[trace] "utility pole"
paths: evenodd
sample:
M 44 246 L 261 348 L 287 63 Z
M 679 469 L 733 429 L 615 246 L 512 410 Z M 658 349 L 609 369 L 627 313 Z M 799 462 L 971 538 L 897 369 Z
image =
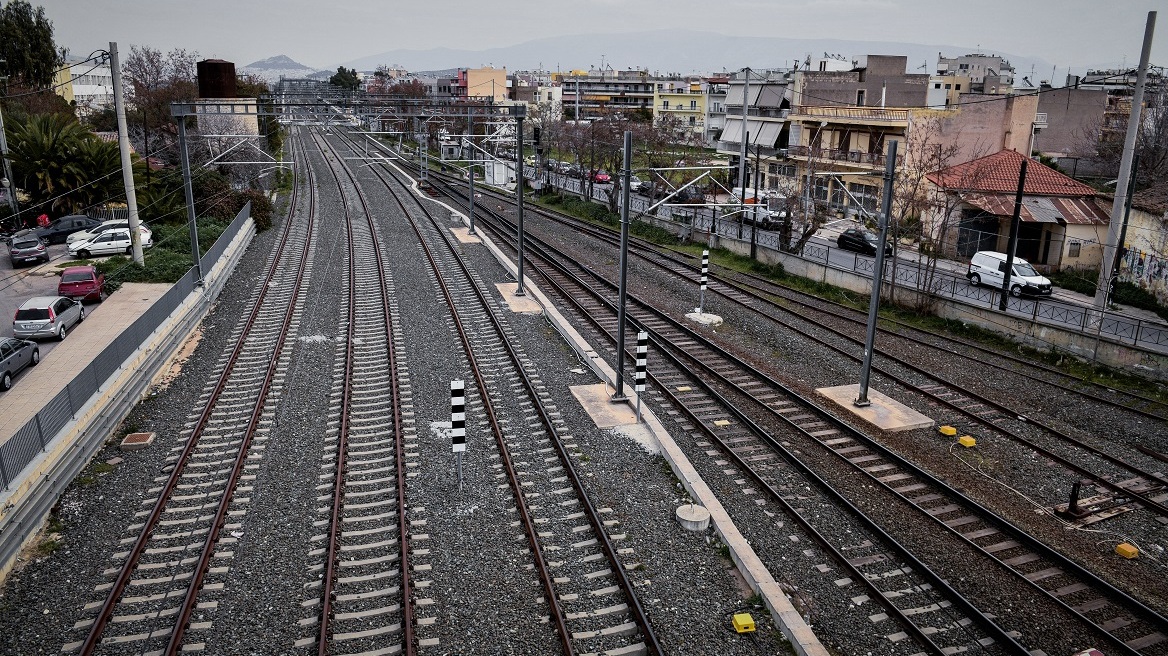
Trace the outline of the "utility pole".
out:
M 879 242 L 876 249 L 876 259 L 874 265 L 872 290 L 870 300 L 869 313 L 858 396 L 853 402 L 854 407 L 866 407 L 870 405 L 868 394 L 872 357 L 875 337 L 884 266 L 886 237 L 891 209 L 894 177 L 897 154 L 898 141 L 892 140 L 888 145 L 879 234 Z
M 756 141 L 755 146 L 756 155 L 755 160 L 754 182 L 755 196 L 755 205 L 753 209 L 753 222 L 751 232 L 751 249 L 750 254 L 753 261 L 757 256 L 757 232 L 759 220 L 760 184 L 760 146 Z
M 526 105 L 521 102 L 511 107 L 511 114 L 516 120 L 516 189 L 518 242 L 517 247 L 517 285 L 516 296 L 524 296 L 525 292 L 523 287 L 524 269 L 524 230 L 523 219 L 524 215 L 523 174 L 523 123 L 526 112 Z
M 739 195 L 739 238 L 741 238 L 742 219 L 745 212 L 745 194 L 747 182 L 745 172 L 747 153 L 747 143 L 749 135 L 748 128 L 749 86 L 750 67 L 745 67 L 744 73 L 741 140 L 738 173 L 738 181 L 741 191 Z
M 119 57 L 116 42 L 110 42 L 109 47 L 119 146 L 123 181 L 126 195 L 132 258 L 135 263 L 141 266 L 144 262 L 135 186 L 131 161 Z M 146 161 L 147 169 L 150 163 Z
M 625 131 L 623 137 L 623 167 L 621 173 L 622 196 L 621 219 L 620 269 L 618 285 L 618 302 L 617 351 L 615 391 L 611 398 L 612 402 L 627 401 L 627 397 L 624 392 L 624 374 L 623 370 L 624 360 L 625 310 L 627 290 L 627 258 L 629 229 L 630 181 L 632 165 L 632 132 Z
M 1101 312 L 1106 311 L 1110 273 L 1114 269 L 1120 244 L 1118 243 L 1124 204 L 1129 193 L 1129 180 L 1138 132 L 1157 12 L 1150 11 L 1147 18 L 1141 55 L 1124 144 L 1117 184 L 1116 192 L 1111 214 L 1107 242 L 1104 248 L 1104 257 L 1094 296 L 1094 308 Z
M 1007 302 L 1009 294 L 1014 256 L 1016 250 L 1020 223 L 1020 216 L 1028 162 L 1030 158 L 1024 158 L 1021 164 L 1016 195 L 1009 236 L 999 306 L 999 310 L 1003 312 L 1007 311 Z
M 474 218 L 475 195 L 474 186 L 475 173 L 474 169 L 477 158 L 477 152 L 474 146 L 473 138 L 474 134 L 472 110 L 468 106 L 468 131 L 469 135 L 467 142 L 469 146 L 470 162 L 468 167 L 469 177 L 469 227 L 468 234 L 475 235 Z

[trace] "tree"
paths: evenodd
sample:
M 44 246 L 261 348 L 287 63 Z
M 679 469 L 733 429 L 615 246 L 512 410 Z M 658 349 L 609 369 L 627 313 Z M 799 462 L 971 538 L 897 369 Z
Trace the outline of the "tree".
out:
M 154 157 L 173 165 L 178 163 L 176 128 L 170 112 L 170 103 L 191 101 L 198 97 L 195 64 L 198 54 L 184 49 L 176 49 L 165 55 L 160 51 L 146 46 L 131 46 L 131 51 L 122 66 L 124 79 L 127 83 L 127 102 L 133 109 L 127 120 L 136 126 L 141 126 L 140 132 L 136 129 L 130 131 L 130 139 L 145 157 Z M 151 172 L 147 167 L 145 180 L 148 186 L 151 182 Z
M 32 206 L 41 206 L 43 211 L 56 215 L 62 215 L 111 200 L 121 195 L 120 154 L 116 143 L 103 141 L 71 117 L 58 114 L 28 116 L 15 123 L 8 143 L 16 185 L 30 195 Z
M 358 89 L 360 85 L 360 80 L 355 69 L 347 69 L 343 66 L 339 66 L 336 74 L 330 77 L 329 83 L 333 85 L 350 91 L 354 91 Z
M 1139 160 L 1136 182 L 1137 190 L 1168 182 L 1168 89 L 1161 83 L 1159 90 L 1149 88 L 1142 111 L 1135 152 Z M 1115 112 L 1109 112 L 1097 120 L 1077 131 L 1074 151 L 1086 161 L 1080 169 L 1092 170 L 1107 180 L 1114 180 L 1118 175 L 1130 113 L 1121 110 L 1125 107 L 1123 103 L 1117 103 Z
M 64 62 L 64 51 L 57 49 L 53 39 L 53 26 L 46 16 L 42 6 L 35 9 L 25 0 L 13 0 L 0 9 L 0 58 L 6 61 L 5 72 L 9 77 L 9 83 L 24 88 L 46 87 L 52 84 L 57 71 Z

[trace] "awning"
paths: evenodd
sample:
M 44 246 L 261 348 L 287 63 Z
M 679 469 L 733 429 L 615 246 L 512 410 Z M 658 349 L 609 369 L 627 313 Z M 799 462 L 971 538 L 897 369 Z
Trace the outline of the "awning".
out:
M 1092 199 L 1084 197 L 1065 198 L 1041 196 L 1024 196 L 1020 213 L 1020 221 L 1032 223 L 1047 223 L 1063 225 L 1072 224 L 1087 224 L 1106 225 L 1109 219 L 1095 204 Z M 1009 218 L 1013 216 L 1014 206 L 1014 197 L 1000 194 L 972 194 L 963 199 L 966 203 L 993 215 Z
M 746 122 L 751 145 L 760 145 L 766 148 L 773 148 L 781 132 L 784 123 L 780 121 L 764 121 L 751 119 Z M 720 140 L 728 142 L 741 143 L 742 137 L 742 118 L 727 116 L 725 126 Z

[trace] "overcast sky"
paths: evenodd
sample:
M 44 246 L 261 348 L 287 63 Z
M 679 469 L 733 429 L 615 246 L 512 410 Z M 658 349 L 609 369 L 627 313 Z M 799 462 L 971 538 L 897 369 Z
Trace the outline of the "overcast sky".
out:
M 187 0 L 29 0 L 44 7 L 54 24 L 57 43 L 82 56 L 115 40 L 125 53 L 133 43 L 164 50 L 183 48 L 243 65 L 282 53 L 310 67 L 334 69 L 340 63 L 391 50 L 445 48 L 476 50 L 511 45 L 537 38 L 561 35 L 675 29 L 707 30 L 732 35 L 846 39 L 979 46 L 984 50 L 1041 58 L 1061 68 L 1137 66 L 1148 10 L 1160 10 L 1151 63 L 1168 66 L 1168 5 L 1162 0 L 435 0 L 416 2 L 365 0 Z M 586 65 L 596 57 L 585 55 L 574 66 Z

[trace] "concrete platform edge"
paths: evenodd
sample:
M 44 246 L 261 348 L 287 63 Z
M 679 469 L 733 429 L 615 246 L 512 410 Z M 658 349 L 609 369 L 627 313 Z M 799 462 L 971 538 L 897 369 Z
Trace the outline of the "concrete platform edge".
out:
M 828 656 L 829 652 L 818 639 L 734 524 L 725 509 L 651 410 L 642 403 L 642 415 L 644 423 L 656 441 L 675 475 L 693 498 L 710 512 L 712 524 L 722 540 L 728 547 L 733 561 L 754 592 L 761 596 L 773 619 L 799 656 Z M 525 289 L 541 303 L 546 317 L 562 336 L 603 381 L 615 385 L 615 372 L 561 314 L 537 286 L 525 283 Z M 517 265 L 509 259 L 489 237 L 481 233 L 479 237 L 501 265 L 513 275 L 517 276 Z M 629 389 L 630 402 L 635 404 L 636 394 Z
M 161 370 L 165 367 L 191 332 L 208 312 L 256 233 L 254 221 L 249 219 L 218 261 L 204 277 L 204 288 L 193 291 L 178 309 L 151 335 L 151 339 L 123 362 L 116 377 L 105 382 L 77 416 L 49 442 L 50 448 L 25 468 L 4 496 L 0 510 L 0 585 L 11 571 L 20 552 L 37 533 L 59 496 L 88 463 L 114 429 L 144 396 Z

